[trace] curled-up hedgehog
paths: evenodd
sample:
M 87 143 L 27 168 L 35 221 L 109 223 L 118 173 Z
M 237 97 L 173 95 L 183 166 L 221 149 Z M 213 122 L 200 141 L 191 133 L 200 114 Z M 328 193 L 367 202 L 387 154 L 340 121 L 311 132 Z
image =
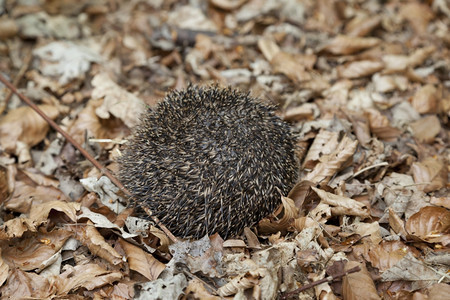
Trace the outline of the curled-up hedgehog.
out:
M 281 202 L 281 195 L 286 194 L 297 180 L 298 164 L 295 153 L 296 140 L 288 125 L 275 115 L 273 107 L 268 106 L 244 93 L 228 88 L 221 88 L 217 86 L 203 87 L 193 85 L 184 90 L 171 92 L 154 108 L 150 108 L 141 115 L 142 119 L 119 160 L 120 168 L 119 176 L 124 185 L 133 195 L 133 203 L 137 208 L 145 206 L 176 236 L 197 238 L 217 232 L 224 238 L 239 234 L 246 227 L 253 225 L 274 211 Z

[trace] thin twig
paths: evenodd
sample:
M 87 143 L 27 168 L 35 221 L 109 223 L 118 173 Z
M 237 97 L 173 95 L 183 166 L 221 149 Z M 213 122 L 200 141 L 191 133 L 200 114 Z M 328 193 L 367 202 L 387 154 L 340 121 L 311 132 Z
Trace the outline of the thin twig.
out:
M 133 196 L 114 175 L 107 169 L 103 166 L 92 156 L 77 142 L 66 132 L 62 129 L 51 119 L 35 104 L 27 97 L 18 91 L 16 87 L 7 80 L 0 74 L 0 81 L 6 86 L 23 101 L 28 105 L 46 121 L 52 128 L 58 132 L 70 143 L 88 160 L 103 174 L 109 178 L 120 190 L 128 196 Z M 173 242 L 178 242 L 177 238 L 161 223 L 158 218 L 146 212 L 159 226 Z
M 359 266 L 354 267 L 348 270 L 335 275 L 336 276 L 329 276 L 320 280 L 312 282 L 303 286 L 300 288 L 282 295 L 280 299 L 288 299 L 288 297 L 297 295 L 305 290 L 321 284 L 327 282 L 331 282 L 341 278 L 347 275 L 348 274 L 358 272 L 361 270 Z

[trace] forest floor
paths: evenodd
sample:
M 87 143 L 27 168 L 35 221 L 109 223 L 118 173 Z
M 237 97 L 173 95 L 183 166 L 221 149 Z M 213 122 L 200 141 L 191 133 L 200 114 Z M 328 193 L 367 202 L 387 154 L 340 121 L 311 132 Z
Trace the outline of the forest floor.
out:
M 449 118 L 450 114 L 450 1 L 440 0 L 418 1 L 254 0 L 167 1 L 159 0 L 96 0 L 32 1 L 0 0 L 0 75 L 4 84 L 0 82 L 0 294 L 2 299 L 34 298 L 71 299 L 224 299 L 448 299 L 450 276 Z M 205 85 L 213 82 L 239 89 L 276 106 L 278 115 L 289 123 L 298 134 L 298 155 L 302 170 L 298 181 L 276 212 L 239 236 L 224 240 L 216 234 L 197 240 L 178 240 L 149 221 L 130 216 L 133 211 L 122 204 L 127 197 L 74 146 L 79 143 L 100 165 L 117 175 L 120 151 L 139 119 L 143 105 L 154 106 L 168 91 L 185 88 L 190 83 Z M 32 100 L 69 138 L 62 136 L 7 86 L 3 78 L 12 83 L 23 97 Z

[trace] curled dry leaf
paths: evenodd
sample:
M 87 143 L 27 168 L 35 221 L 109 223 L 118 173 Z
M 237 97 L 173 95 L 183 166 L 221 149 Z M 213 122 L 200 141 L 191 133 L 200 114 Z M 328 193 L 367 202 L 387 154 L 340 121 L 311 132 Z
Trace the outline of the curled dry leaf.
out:
M 76 213 L 80 209 L 81 205 L 80 203 L 74 202 L 54 201 L 50 201 L 39 205 L 33 205 L 31 208 L 29 217 L 35 224 L 39 225 L 46 221 L 48 217 L 51 210 L 55 210 L 64 213 L 68 217 L 69 217 L 72 222 L 76 222 L 77 218 Z
M 285 75 L 294 82 L 301 82 L 308 81 L 312 79 L 310 73 L 305 69 L 310 68 L 314 65 L 316 61 L 316 55 L 311 55 L 293 54 L 281 51 L 278 51 L 274 56 L 270 62 L 273 68 L 274 73 L 280 73 Z
M 413 163 L 411 169 L 412 169 L 413 177 L 418 189 L 427 192 L 438 190 L 446 186 L 447 182 L 447 166 L 444 162 L 433 157 L 427 157 L 422 161 Z
M 100 257 L 104 259 L 110 263 L 114 265 L 119 265 L 122 261 L 122 256 L 109 244 L 105 241 L 104 237 L 100 234 L 91 221 L 88 221 L 87 224 L 80 224 L 80 226 L 71 226 L 71 230 L 75 233 L 76 237 L 83 245 L 87 246 L 92 254 Z
M 400 6 L 400 10 L 399 15 L 407 20 L 411 25 L 411 26 L 418 35 L 427 34 L 427 29 L 429 21 L 433 18 L 433 13 L 429 5 L 424 3 L 414 2 L 405 3 Z
M 368 300 L 377 299 L 381 299 L 378 294 L 374 283 L 371 277 L 364 264 L 352 261 L 349 261 L 346 266 L 344 270 L 348 270 L 354 267 L 359 266 L 361 269 L 361 271 L 349 274 L 344 277 L 342 285 L 344 299 L 349 300 L 355 300 L 364 299 Z
M 259 284 L 260 279 L 266 275 L 268 271 L 264 268 L 257 268 L 259 269 L 249 271 L 245 274 L 236 277 L 226 284 L 218 289 L 219 295 L 223 297 L 232 295 L 236 294 L 240 290 L 245 290 L 253 287 Z
M 337 66 L 338 76 L 344 78 L 353 79 L 371 75 L 383 69 L 384 65 L 383 62 L 367 60 L 361 61 L 356 61 L 348 63 L 344 65 Z
M 418 112 L 422 114 L 432 113 L 436 113 L 438 110 L 438 102 L 439 102 L 437 93 L 437 89 L 431 84 L 427 84 L 416 92 L 412 99 L 412 105 L 414 109 Z
M 432 243 L 441 243 L 445 246 L 450 243 L 450 211 L 447 209 L 442 207 L 426 206 L 409 218 L 406 223 L 406 231 L 411 235 L 420 239 L 421 240 Z
M 321 198 L 322 202 L 331 206 L 332 206 L 331 211 L 333 215 L 348 215 L 359 216 L 362 218 L 368 218 L 369 214 L 365 205 L 364 204 L 344 196 L 336 195 L 314 187 L 310 187 L 317 193 L 317 195 Z
M 27 231 L 35 232 L 36 230 L 35 224 L 29 219 L 25 217 L 16 217 L 16 218 L 6 221 L 0 228 L 0 240 L 8 240 L 13 238 L 20 237 Z
M 268 234 L 275 233 L 281 231 L 285 231 L 291 226 L 294 219 L 298 217 L 299 210 L 295 205 L 294 201 L 286 197 L 282 196 L 282 204 L 274 214 L 277 215 L 283 211 L 283 215 L 281 219 L 275 220 L 270 220 L 269 218 L 265 218 L 260 221 L 258 225 L 258 231 L 263 234 Z
M 352 141 L 349 137 L 345 136 L 338 145 L 333 152 L 328 155 L 322 156 L 319 164 L 315 166 L 314 170 L 306 175 L 304 179 L 316 183 L 327 183 L 346 163 L 353 155 L 355 151 L 359 141 Z
M 122 274 L 117 271 L 108 271 L 96 264 L 87 263 L 89 264 L 79 265 L 74 267 L 70 265 L 66 265 L 66 270 L 60 275 L 55 277 L 54 285 L 57 290 L 57 294 L 61 295 L 65 295 L 72 290 L 82 287 L 88 290 L 92 290 L 114 282 L 122 278 Z
M 119 239 L 119 242 L 125 252 L 127 260 L 131 269 L 141 274 L 151 281 L 156 280 L 159 276 L 161 272 L 165 269 L 165 265 L 157 260 L 151 254 L 146 252 L 140 248 L 122 239 Z
M 354 37 L 342 35 L 338 35 L 322 48 L 321 51 L 337 55 L 350 55 L 365 49 L 371 48 L 377 45 L 381 42 L 378 38 L 370 38 Z
M 31 147 L 41 142 L 46 137 L 49 126 L 46 121 L 31 108 L 27 106 L 23 106 L 16 109 L 9 111 L 7 115 L 0 119 L 0 144 L 3 149 L 9 152 L 16 153 L 17 142 L 23 142 L 26 146 Z M 46 115 L 52 119 L 55 119 L 58 115 L 58 110 L 56 107 L 49 105 L 37 105 Z
M 389 224 L 394 232 L 400 236 L 404 239 L 406 239 L 407 234 L 405 230 L 404 223 L 403 221 L 391 207 L 389 207 Z
M 12 267 L 27 271 L 36 269 L 41 270 L 48 266 L 53 261 L 46 261 L 52 258 L 53 255 L 59 251 L 66 241 L 72 234 L 72 233 L 62 229 L 46 233 L 41 233 L 26 235 L 30 238 L 26 238 L 11 241 L 2 245 L 3 250 L 2 253 L 4 261 Z

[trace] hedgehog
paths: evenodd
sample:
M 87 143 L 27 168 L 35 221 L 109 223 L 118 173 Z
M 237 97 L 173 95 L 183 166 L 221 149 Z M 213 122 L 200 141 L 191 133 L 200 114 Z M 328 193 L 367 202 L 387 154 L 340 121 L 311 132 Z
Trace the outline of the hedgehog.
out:
M 198 238 L 218 232 L 222 238 L 239 235 L 245 227 L 250 227 L 273 212 L 281 202 L 281 195 L 286 194 L 295 183 L 298 175 L 298 162 L 295 152 L 296 139 L 289 125 L 276 116 L 274 107 L 263 103 L 246 93 L 228 87 L 191 85 L 183 90 L 170 92 L 153 108 L 149 107 L 141 116 L 141 122 L 136 127 L 119 160 L 119 178 L 133 196 L 131 202 L 143 215 L 142 207 L 147 207 L 175 236 Z

